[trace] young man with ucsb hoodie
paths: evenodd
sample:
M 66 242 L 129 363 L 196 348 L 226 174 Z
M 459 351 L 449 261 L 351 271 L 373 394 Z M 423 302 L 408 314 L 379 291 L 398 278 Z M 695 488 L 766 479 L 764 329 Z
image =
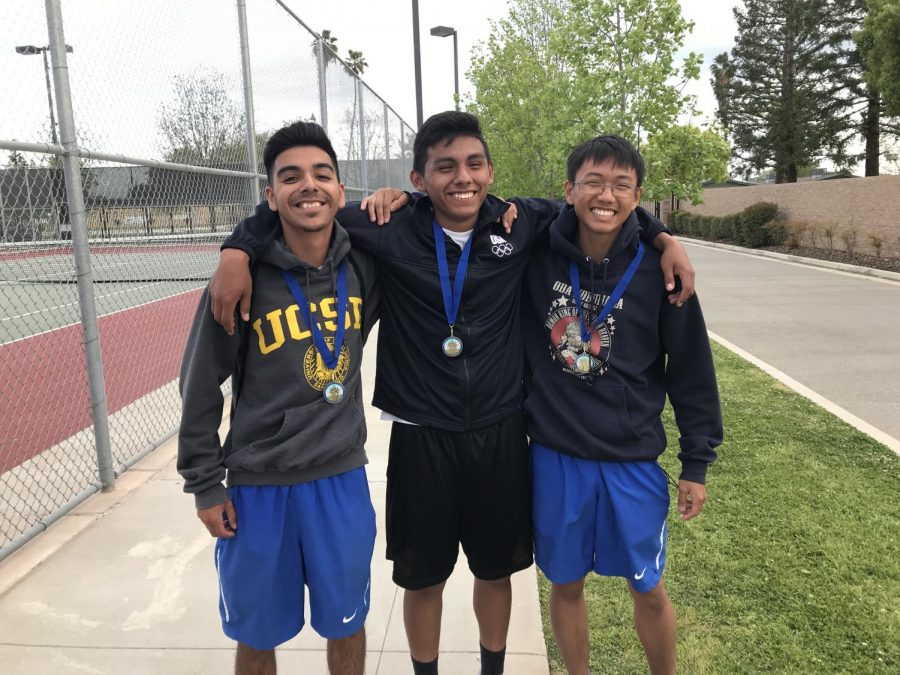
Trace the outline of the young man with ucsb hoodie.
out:
M 682 470 L 678 484 L 678 509 L 683 521 L 698 515 L 706 498 L 705 474 L 723 434 L 717 386 L 707 334 L 698 299 L 692 296 L 680 310 L 668 302 L 663 286 L 658 251 L 641 243 L 636 212 L 644 173 L 642 157 L 624 138 L 601 135 L 577 147 L 568 158 L 565 205 L 550 230 L 550 248 L 534 252 L 525 279 L 522 327 L 527 361 L 525 410 L 532 451 L 535 561 L 552 583 L 550 610 L 553 631 L 569 675 L 588 674 L 588 621 L 583 591 L 587 573 L 625 577 L 633 599 L 635 625 L 653 675 L 675 672 L 675 617 L 663 584 L 669 500 L 666 475 L 656 461 L 667 445 L 660 416 L 668 394 L 679 426 Z
M 296 635 L 304 625 L 304 586 L 309 589 L 312 627 L 328 640 L 327 659 L 331 674 L 363 675 L 365 652 L 365 624 L 370 598 L 370 566 L 375 536 L 375 518 L 366 477 L 365 429 L 360 374 L 363 344 L 377 314 L 376 277 L 372 260 L 351 248 L 348 234 L 334 218 L 345 201 L 335 151 L 321 126 L 300 121 L 274 133 L 263 150 L 268 179 L 266 198 L 278 221 L 278 233 L 261 252 L 253 266 L 255 283 L 250 321 L 235 335 L 226 334 L 212 316 L 208 289 L 203 293 L 186 347 L 180 378 L 183 409 L 179 438 L 178 469 L 185 481 L 185 491 L 194 494 L 198 515 L 216 541 L 215 559 L 220 591 L 219 605 L 224 633 L 238 642 L 235 673 L 275 673 L 275 647 Z M 234 398 L 229 433 L 223 445 L 218 441 L 223 401 L 220 385 L 231 376 Z

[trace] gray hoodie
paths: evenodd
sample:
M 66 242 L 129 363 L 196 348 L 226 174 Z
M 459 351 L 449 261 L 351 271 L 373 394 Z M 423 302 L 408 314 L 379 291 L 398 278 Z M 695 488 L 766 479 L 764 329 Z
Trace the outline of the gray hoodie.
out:
M 177 467 L 185 482 L 185 491 L 194 495 L 198 510 L 225 502 L 228 498 L 223 482 L 227 476 L 228 485 L 291 485 L 336 475 L 367 464 L 364 446 L 366 436 L 360 376 L 363 343 L 377 316 L 377 283 L 373 261 L 355 250 L 351 255 L 347 232 L 336 222 L 326 262 L 319 268 L 305 264 L 289 251 L 280 237 L 271 242 L 255 264 L 253 297 L 250 322 L 231 337 L 214 321 L 207 289 L 203 292 L 188 339 L 181 368 L 180 389 L 183 402 Z M 348 296 L 344 341 L 335 376 L 345 389 L 344 401 L 334 405 L 324 400 L 322 390 L 332 379 L 316 351 L 313 339 L 281 270 L 291 270 L 304 292 L 329 347 L 334 348 L 338 265 L 346 261 Z M 222 420 L 223 397 L 220 387 L 234 373 L 244 351 L 242 376 L 229 431 L 223 445 L 219 443 L 218 428 Z

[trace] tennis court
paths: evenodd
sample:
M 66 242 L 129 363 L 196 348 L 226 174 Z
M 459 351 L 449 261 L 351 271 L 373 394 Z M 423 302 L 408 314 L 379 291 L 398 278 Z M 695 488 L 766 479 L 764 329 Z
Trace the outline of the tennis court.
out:
M 5 376 L 0 381 L 0 483 L 4 491 L 4 519 L 20 531 L 17 521 L 33 521 L 35 495 L 44 493 L 48 482 L 58 479 L 60 494 L 96 480 L 91 411 L 80 319 L 73 249 L 70 242 L 6 245 L 0 252 L 0 362 Z M 134 433 L 151 438 L 161 436 L 172 427 L 172 406 L 177 407 L 177 397 L 171 383 L 176 379 L 187 334 L 203 287 L 215 266 L 222 235 L 176 236 L 92 242 L 90 255 L 115 463 L 124 462 L 147 442 L 135 446 Z M 134 415 L 120 421 L 119 413 L 141 401 L 144 429 L 133 430 Z M 6 539 L 0 531 L 0 544 Z

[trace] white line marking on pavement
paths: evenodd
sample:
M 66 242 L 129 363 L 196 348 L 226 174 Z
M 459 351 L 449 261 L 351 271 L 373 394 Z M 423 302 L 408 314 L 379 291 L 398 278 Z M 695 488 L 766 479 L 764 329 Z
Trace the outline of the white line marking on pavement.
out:
M 789 388 L 830 412 L 860 431 L 891 449 L 896 455 L 900 456 L 900 441 L 880 430 L 797 381 L 778 369 L 754 356 L 715 333 L 708 331 L 709 337 L 727 349 L 756 366 Z

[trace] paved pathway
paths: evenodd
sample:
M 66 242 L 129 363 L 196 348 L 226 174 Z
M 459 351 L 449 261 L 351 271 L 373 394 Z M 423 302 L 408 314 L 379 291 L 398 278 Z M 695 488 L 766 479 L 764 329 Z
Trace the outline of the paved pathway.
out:
M 698 274 L 698 292 L 710 330 L 884 432 L 900 440 L 900 282 L 851 274 L 690 243 L 686 244 Z

